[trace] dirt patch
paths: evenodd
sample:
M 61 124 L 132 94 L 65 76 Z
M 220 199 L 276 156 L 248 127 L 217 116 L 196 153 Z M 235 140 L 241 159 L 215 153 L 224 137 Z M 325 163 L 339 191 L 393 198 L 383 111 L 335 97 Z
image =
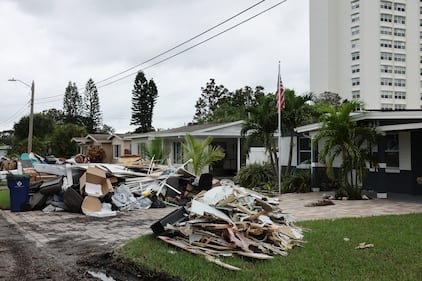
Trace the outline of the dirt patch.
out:
M 21 281 L 44 280 L 76 281 L 89 280 L 99 280 L 87 272 L 90 271 L 103 273 L 117 281 L 124 280 L 131 281 L 138 280 L 153 281 L 157 280 L 170 281 L 178 281 L 181 280 L 159 272 L 154 272 L 114 257 L 111 250 L 95 241 L 95 240 L 74 235 L 60 235 L 60 238 L 49 242 L 42 246 L 38 246 L 33 242 L 27 239 L 14 224 L 9 224 L 0 214 L 0 281 L 12 280 Z M 31 225 L 31 228 L 37 228 L 37 225 Z M 37 229 L 39 232 L 43 229 Z

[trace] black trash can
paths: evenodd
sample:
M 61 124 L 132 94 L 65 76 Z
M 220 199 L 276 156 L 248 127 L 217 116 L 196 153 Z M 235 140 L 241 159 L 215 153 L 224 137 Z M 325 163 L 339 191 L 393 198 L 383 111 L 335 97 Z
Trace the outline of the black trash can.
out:
M 29 175 L 7 175 L 7 181 L 8 187 L 10 191 L 10 210 L 13 212 L 19 212 L 23 211 L 29 202 L 29 184 L 31 176 Z

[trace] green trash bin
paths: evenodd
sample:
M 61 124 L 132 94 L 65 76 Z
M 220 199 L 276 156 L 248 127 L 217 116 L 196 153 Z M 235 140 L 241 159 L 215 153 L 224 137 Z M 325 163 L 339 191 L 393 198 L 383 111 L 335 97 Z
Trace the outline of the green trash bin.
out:
M 7 175 L 7 183 L 10 193 L 10 210 L 13 212 L 20 212 L 25 210 L 25 206 L 29 203 L 29 184 L 31 176 L 29 175 Z

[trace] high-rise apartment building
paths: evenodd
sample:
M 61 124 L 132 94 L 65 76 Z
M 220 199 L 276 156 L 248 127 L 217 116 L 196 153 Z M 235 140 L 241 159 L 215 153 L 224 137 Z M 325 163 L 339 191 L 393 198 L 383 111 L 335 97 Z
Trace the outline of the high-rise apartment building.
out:
M 310 0 L 310 90 L 316 94 L 327 91 L 337 93 L 343 98 L 352 99 L 359 99 L 363 101 L 366 109 L 389 109 L 393 110 L 416 109 L 421 109 L 422 101 L 422 0 Z

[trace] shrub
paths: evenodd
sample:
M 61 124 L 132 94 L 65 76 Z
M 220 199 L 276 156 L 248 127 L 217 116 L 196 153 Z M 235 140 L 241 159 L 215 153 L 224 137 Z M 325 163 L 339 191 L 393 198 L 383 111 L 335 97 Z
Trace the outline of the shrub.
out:
M 286 193 L 299 192 L 310 192 L 311 188 L 311 175 L 310 170 L 306 169 L 308 170 L 296 170 L 294 174 L 288 175 L 284 177 L 283 176 L 282 187 L 282 192 Z
M 271 186 L 271 184 L 274 180 L 274 175 L 270 164 L 259 164 L 255 163 L 251 164 L 245 166 L 241 168 L 237 174 L 233 179 L 234 182 L 244 187 L 251 189 L 257 187 L 263 187 L 264 185 Z

